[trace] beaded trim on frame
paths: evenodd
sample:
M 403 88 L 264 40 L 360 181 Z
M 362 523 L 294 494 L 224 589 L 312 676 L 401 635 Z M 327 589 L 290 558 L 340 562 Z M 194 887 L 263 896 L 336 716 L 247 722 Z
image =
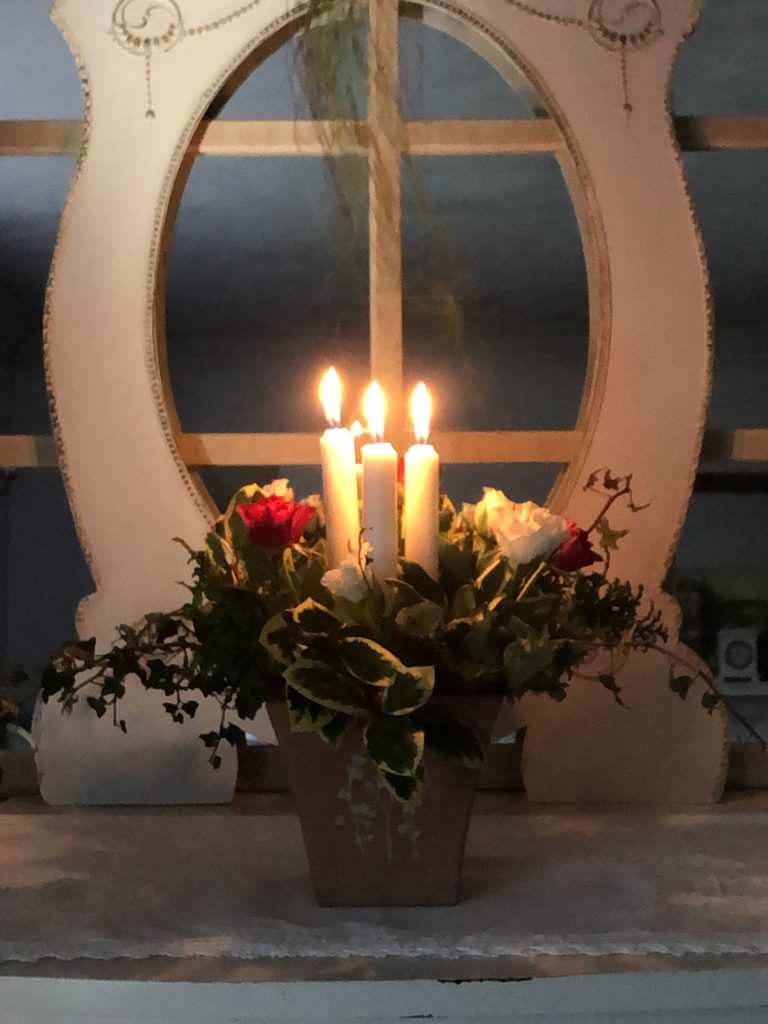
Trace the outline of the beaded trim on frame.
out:
M 544 10 L 522 0 L 503 0 L 507 4 L 530 16 L 559 26 L 587 31 L 600 47 L 618 54 L 619 58 L 623 107 L 630 118 L 633 108 L 630 97 L 628 59 L 631 53 L 645 49 L 658 40 L 664 33 L 662 13 L 656 0 L 590 0 L 583 17 Z M 110 32 L 119 46 L 144 62 L 145 116 L 151 119 L 156 117 L 153 95 L 152 62 L 155 54 L 171 51 L 186 39 L 215 31 L 253 10 L 262 0 L 253 0 L 210 22 L 186 27 L 181 7 L 176 0 L 119 0 L 112 14 Z
M 261 0 L 253 0 L 214 20 L 200 25 L 185 26 L 182 10 L 176 0 L 119 0 L 111 18 L 111 33 L 116 42 L 125 50 L 143 60 L 145 85 L 146 117 L 152 119 L 156 117 L 153 99 L 152 76 L 152 61 L 154 53 L 169 52 L 189 37 L 200 36 L 217 30 L 246 14 L 258 6 Z

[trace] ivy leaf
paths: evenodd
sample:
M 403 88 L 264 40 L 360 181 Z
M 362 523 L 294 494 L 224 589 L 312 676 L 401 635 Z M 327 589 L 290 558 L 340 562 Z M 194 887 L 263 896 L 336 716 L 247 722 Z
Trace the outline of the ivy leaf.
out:
M 613 674 L 609 673 L 602 673 L 598 675 L 598 680 L 603 687 L 613 694 L 616 703 L 622 707 L 627 707 L 620 696 L 620 689 Z
M 711 714 L 723 701 L 721 696 L 719 694 L 708 691 L 702 695 L 701 702 L 702 706 Z
M 425 704 L 433 692 L 435 681 L 435 670 L 433 665 L 415 668 L 408 668 L 397 674 L 391 683 L 383 693 L 381 705 L 382 710 L 386 715 L 401 716 L 415 710 Z
M 443 620 L 444 612 L 443 606 L 429 601 L 420 601 L 419 603 L 402 609 L 398 613 L 395 620 L 398 626 L 407 634 L 413 636 L 427 636 L 433 634 Z
M 600 534 L 600 546 L 606 551 L 617 550 L 619 547 L 619 542 L 628 535 L 629 530 L 613 530 L 610 526 L 607 518 L 603 517 L 598 521 L 598 527 Z
M 438 705 L 431 703 L 420 709 L 413 717 L 413 722 L 425 731 L 425 745 L 438 753 L 472 769 L 479 769 L 484 761 L 483 747 L 472 729 L 452 716 Z
M 341 651 L 341 659 L 343 667 L 361 681 L 369 685 L 386 688 L 397 674 L 406 671 L 404 665 L 394 655 L 379 644 L 364 637 L 353 637 L 342 640 Z
M 671 691 L 675 693 L 683 700 L 687 697 L 689 691 L 693 683 L 692 677 L 686 675 L 678 676 L 671 675 L 669 685 Z
M 306 633 L 310 635 L 333 635 L 340 630 L 342 623 L 328 609 L 311 598 L 309 598 L 294 608 L 292 614 L 294 622 Z
M 547 646 L 533 646 L 523 641 L 517 641 L 508 645 L 504 652 L 504 667 L 509 691 L 513 696 L 523 691 L 526 686 L 534 677 L 550 668 L 554 653 L 552 648 Z
M 89 696 L 86 698 L 87 703 L 96 714 L 100 718 L 105 715 L 107 708 L 106 701 L 100 697 Z
M 344 675 L 322 662 L 309 659 L 301 659 L 286 669 L 284 676 L 286 683 L 314 702 L 332 710 L 358 716 L 369 713 L 369 705 L 358 681 Z
M 384 716 L 373 719 L 364 730 L 364 743 L 369 754 L 382 772 L 399 776 L 414 776 L 423 756 L 424 746 L 424 731 L 414 730 L 406 720 Z

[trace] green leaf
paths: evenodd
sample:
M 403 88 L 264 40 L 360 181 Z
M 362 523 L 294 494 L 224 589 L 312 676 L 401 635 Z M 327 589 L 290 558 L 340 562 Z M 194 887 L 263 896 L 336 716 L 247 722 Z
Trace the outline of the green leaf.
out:
M 460 546 L 451 542 L 445 538 L 441 538 L 438 551 L 440 579 L 449 593 L 454 593 L 464 586 L 471 583 L 475 576 L 475 563 L 473 551 L 470 546 Z
M 473 769 L 478 769 L 483 765 L 484 757 L 482 745 L 473 730 L 434 703 L 430 703 L 414 714 L 413 722 L 425 730 L 425 745 L 444 756 Z
M 711 714 L 723 701 L 722 697 L 719 694 L 708 691 L 702 695 L 701 702 L 702 706 Z
M 369 705 L 358 681 L 342 674 L 323 662 L 309 659 L 301 659 L 286 669 L 284 676 L 286 682 L 312 701 L 334 711 L 338 711 L 353 715 L 363 715 L 369 712 Z
M 613 694 L 616 703 L 623 707 L 627 707 L 620 696 L 620 689 L 613 674 L 609 673 L 602 673 L 598 675 L 598 680 L 603 687 Z
M 268 620 L 261 632 L 259 640 L 262 647 L 278 662 L 282 664 L 287 663 L 293 650 L 293 644 L 291 638 L 291 631 L 285 620 L 283 613 L 279 613 Z
M 340 630 L 342 623 L 325 607 L 313 599 L 309 598 L 292 610 L 293 619 L 305 633 L 312 635 L 334 635 Z
M 210 559 L 220 570 L 228 573 L 230 569 L 230 564 L 228 556 L 228 550 L 224 540 L 213 530 L 206 535 L 206 549 Z
M 678 676 L 671 675 L 669 685 L 670 689 L 679 696 L 682 701 L 686 698 L 693 683 L 692 677 L 686 675 Z
M 340 713 L 336 713 L 330 721 L 319 730 L 320 736 L 327 744 L 333 748 L 338 748 L 348 728 L 353 720 L 351 716 Z
M 400 802 L 416 807 L 421 801 L 423 795 L 425 775 L 423 765 L 419 765 L 413 776 L 398 775 L 380 770 L 379 775 L 386 789 Z
M 398 613 L 395 620 L 398 626 L 406 633 L 413 636 L 428 636 L 434 633 L 442 622 L 444 614 L 444 607 L 429 601 L 422 601 L 417 604 L 401 609 Z
M 433 666 L 427 666 L 406 669 L 396 675 L 387 689 L 383 691 L 381 707 L 383 712 L 388 715 L 401 716 L 409 713 L 425 704 L 433 692 L 435 681 L 435 670 Z
M 411 586 L 424 599 L 445 606 L 445 595 L 441 587 L 419 564 L 401 559 L 402 580 Z
M 499 641 L 498 632 L 490 618 L 486 617 L 472 624 L 463 638 L 461 647 L 462 653 L 467 659 L 490 668 L 501 667 L 501 646 Z
M 399 672 L 405 671 L 405 666 L 393 654 L 377 643 L 364 637 L 353 637 L 342 640 L 341 651 L 341 660 L 345 669 L 358 679 L 370 686 L 386 687 Z
M 87 703 L 100 719 L 106 712 L 107 708 L 105 700 L 100 697 L 88 696 L 86 699 Z
M 534 677 L 550 668 L 554 653 L 553 648 L 546 646 L 531 646 L 525 641 L 517 641 L 508 645 L 504 652 L 504 668 L 509 690 L 513 695 L 522 690 Z
M 414 730 L 406 720 L 387 717 L 378 717 L 369 723 L 364 730 L 364 743 L 369 754 L 382 772 L 400 776 L 414 776 L 423 756 L 424 746 L 424 731 Z
M 401 609 L 416 604 L 420 603 L 423 599 L 417 590 L 409 584 L 398 578 L 392 578 L 386 580 L 392 610 L 395 614 Z
M 606 551 L 617 550 L 619 546 L 619 541 L 629 534 L 629 530 L 612 530 L 606 517 L 602 517 L 597 524 L 600 534 L 600 546 Z
M 445 533 L 452 527 L 456 514 L 456 507 L 447 495 L 443 494 L 440 497 L 439 522 L 439 529 L 441 533 Z
M 286 688 L 286 703 L 291 731 L 299 733 L 319 733 L 335 719 L 338 714 L 323 707 L 308 698 L 289 684 Z
M 457 619 L 469 618 L 475 614 L 477 607 L 475 589 L 471 583 L 467 583 L 459 588 L 454 597 L 451 607 L 451 619 Z

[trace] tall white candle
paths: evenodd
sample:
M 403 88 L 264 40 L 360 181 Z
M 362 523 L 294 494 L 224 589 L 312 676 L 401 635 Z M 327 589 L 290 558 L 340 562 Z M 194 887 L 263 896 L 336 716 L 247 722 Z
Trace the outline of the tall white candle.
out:
M 397 454 L 393 446 L 383 440 L 386 407 L 383 393 L 377 382 L 373 382 L 366 392 L 364 403 L 369 429 L 373 442 L 362 447 L 363 482 L 362 487 L 363 503 L 362 526 L 365 531 L 364 538 L 372 545 L 373 572 L 380 582 L 397 575 L 399 548 L 398 519 Z
M 425 385 L 421 382 L 414 391 L 411 400 L 411 411 L 417 443 L 410 447 L 405 456 L 405 493 L 404 516 L 405 559 L 420 564 L 433 579 L 438 579 L 439 497 L 439 457 L 434 447 L 427 443 L 431 414 L 431 399 Z
M 341 385 L 336 371 L 332 368 L 324 376 L 321 383 L 321 396 L 329 426 L 320 439 L 324 503 L 326 521 L 327 563 L 329 568 L 335 567 L 351 553 L 357 554 L 359 538 L 359 520 L 355 449 L 354 439 L 350 431 L 339 426 L 341 415 Z

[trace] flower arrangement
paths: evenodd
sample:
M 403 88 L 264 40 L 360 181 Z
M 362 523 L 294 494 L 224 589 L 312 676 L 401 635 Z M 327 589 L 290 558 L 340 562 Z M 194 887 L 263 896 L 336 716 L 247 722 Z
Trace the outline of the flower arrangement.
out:
M 323 502 L 316 496 L 297 503 L 287 480 L 241 488 L 208 535 L 203 550 L 187 548 L 193 569 L 189 599 L 174 612 L 150 613 L 137 625 L 120 625 L 115 646 L 100 654 L 92 641 L 72 643 L 59 651 L 43 674 L 43 698 L 58 700 L 69 711 L 83 695 L 97 716 L 111 715 L 116 726 L 127 730 L 118 710 L 130 676 L 165 696 L 164 708 L 176 723 L 194 718 L 201 698 L 215 698 L 221 709 L 219 729 L 201 735 L 214 767 L 220 765 L 220 743 L 236 743 L 242 732 L 232 719 L 251 720 L 267 700 L 285 701 L 293 731 L 316 733 L 319 741 L 337 747 L 354 721 L 362 725 L 365 750 L 376 766 L 382 784 L 401 802 L 417 802 L 425 781 L 422 760 L 425 747 L 470 766 L 482 762 L 482 746 L 470 727 L 447 711 L 442 698 L 460 694 L 502 694 L 513 701 L 531 692 L 562 701 L 575 681 L 585 678 L 597 654 L 601 668 L 590 675 L 621 703 L 615 670 L 630 650 L 662 649 L 668 638 L 659 613 L 645 605 L 642 589 L 609 576 L 610 558 L 625 532 L 612 530 L 605 513 L 622 498 L 636 512 L 630 478 L 603 472 L 591 476 L 586 487 L 603 495 L 603 508 L 586 530 L 531 502 L 515 503 L 498 490 L 486 489 L 479 503 L 456 508 L 446 496 L 440 499 L 437 579 L 418 564 L 401 558 L 396 576 L 380 579 L 363 529 L 357 550 L 328 567 Z M 670 684 L 683 696 L 692 679 L 670 672 Z

